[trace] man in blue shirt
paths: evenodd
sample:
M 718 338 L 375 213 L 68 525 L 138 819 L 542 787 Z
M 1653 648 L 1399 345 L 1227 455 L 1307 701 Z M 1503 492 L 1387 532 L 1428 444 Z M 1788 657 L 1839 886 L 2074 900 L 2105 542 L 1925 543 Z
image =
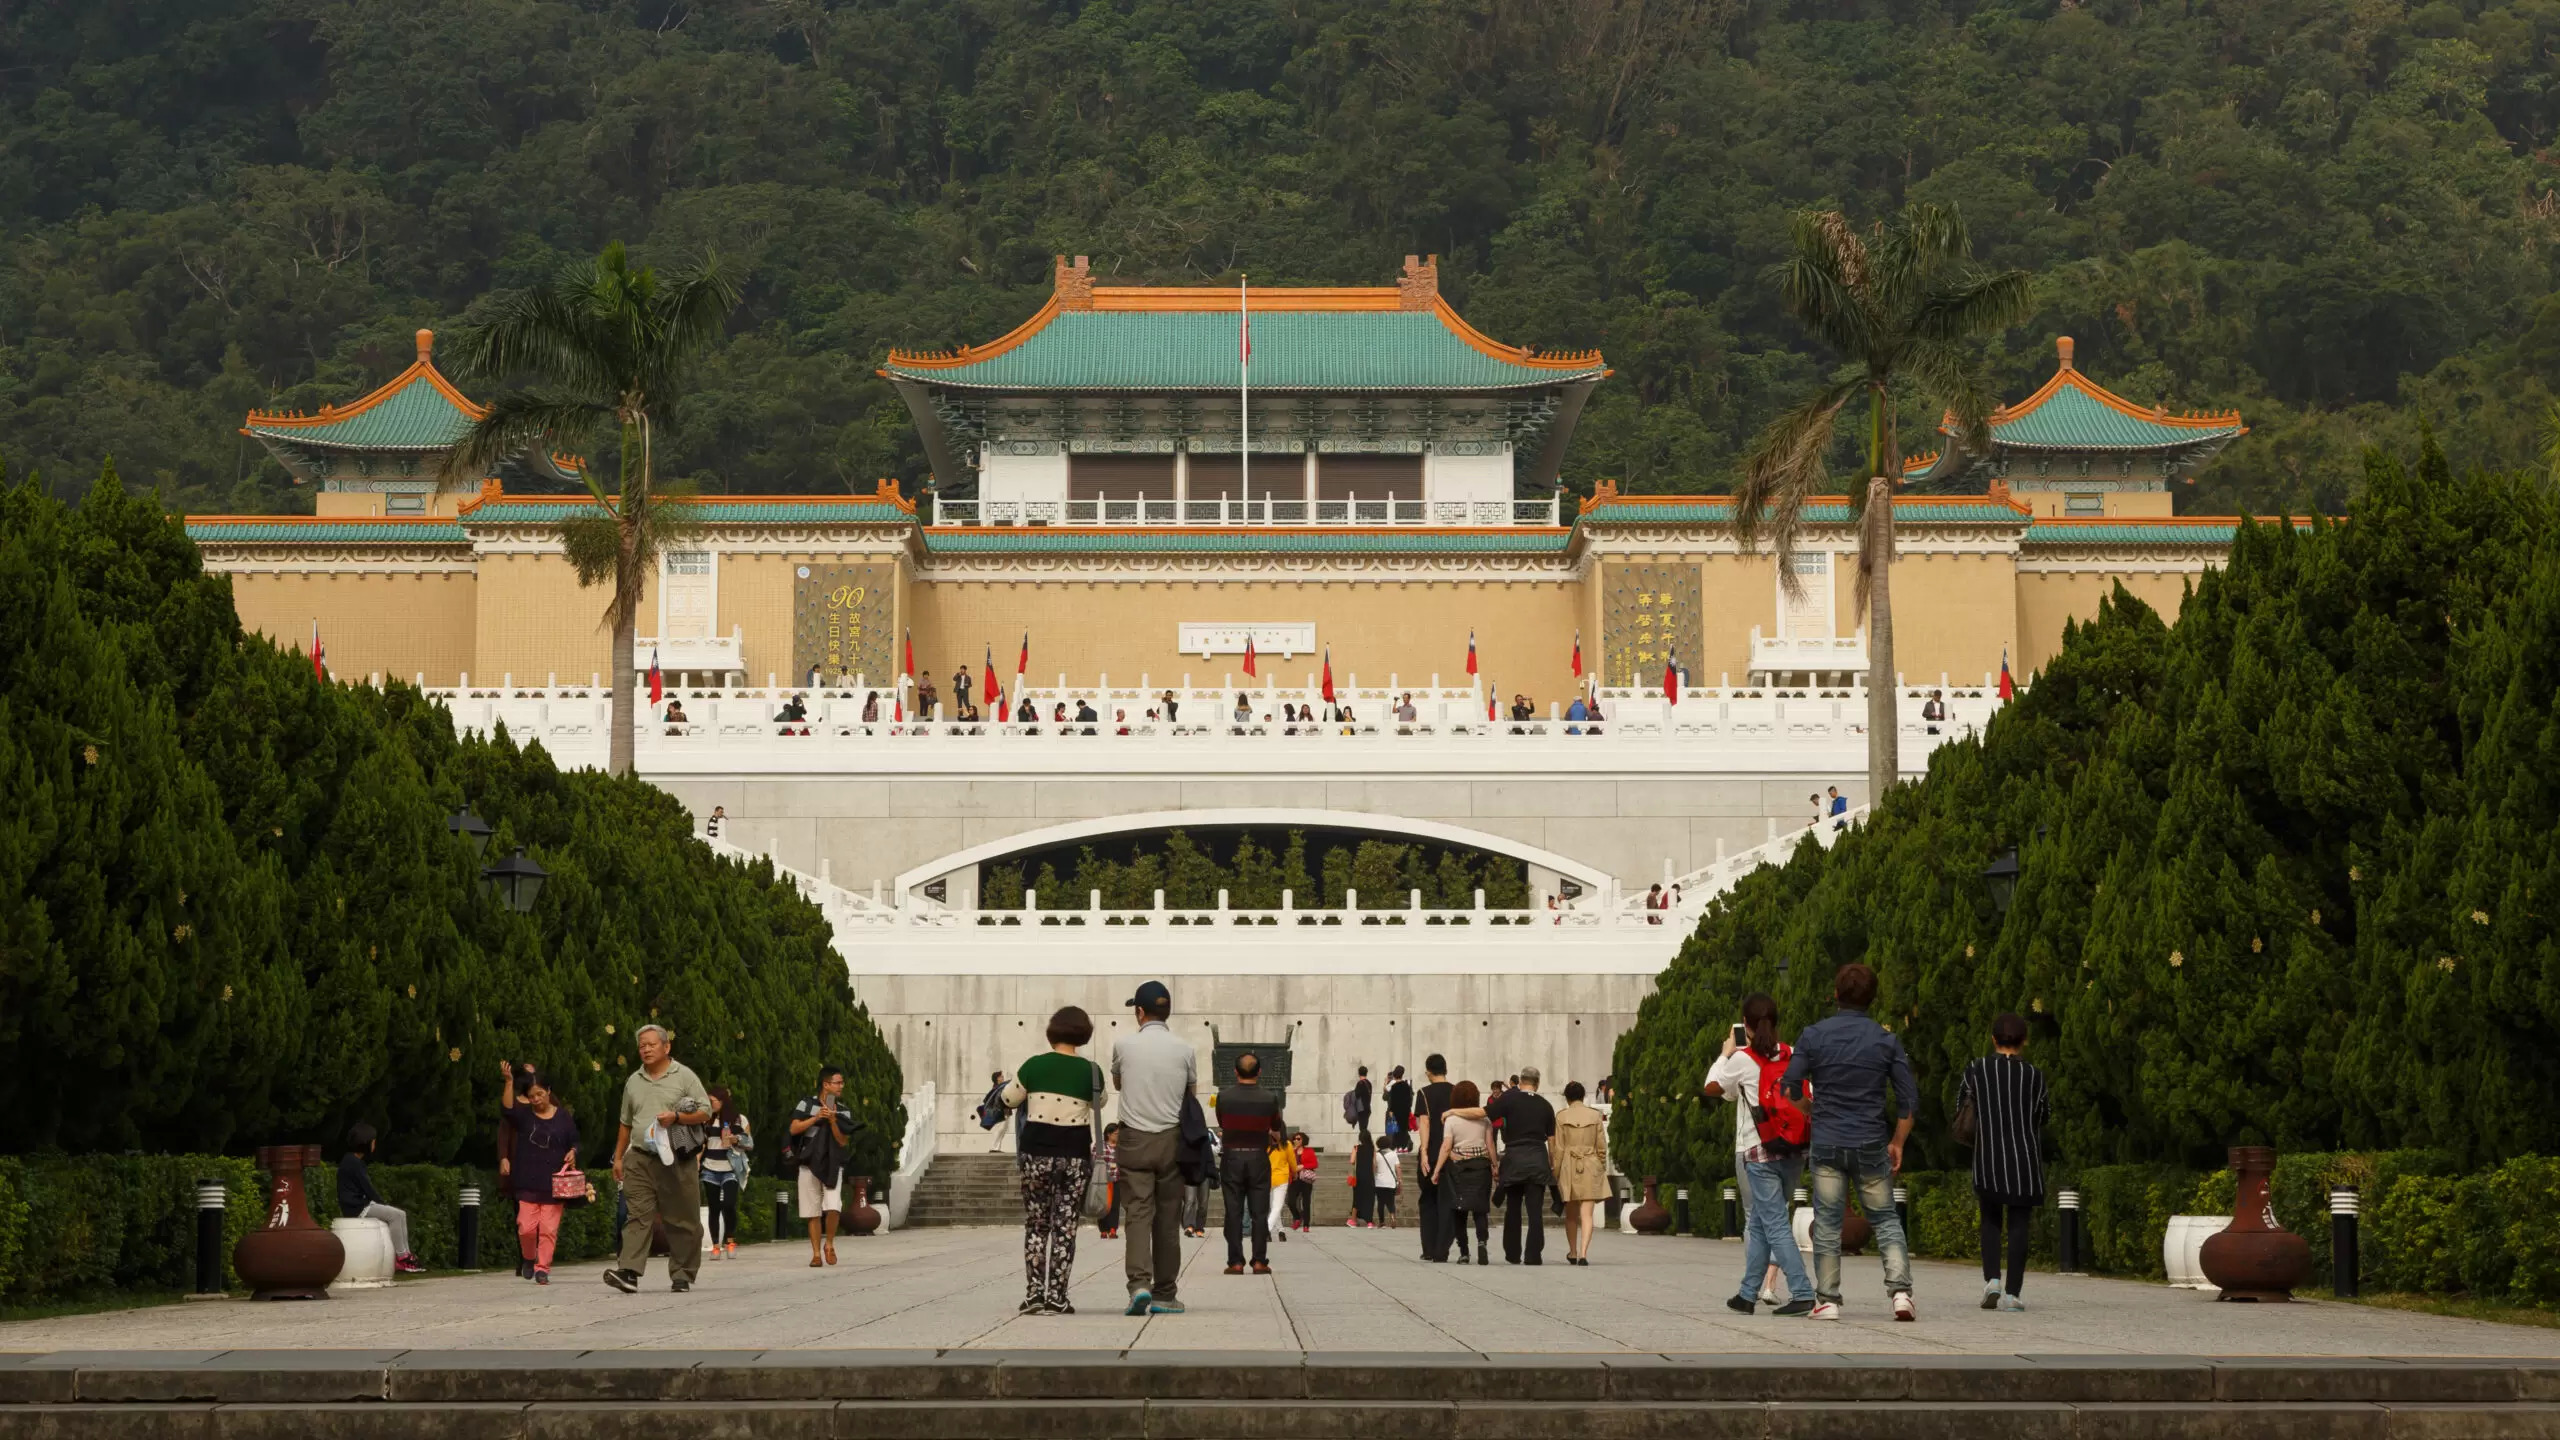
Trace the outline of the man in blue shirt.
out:
M 1809 1158 L 1816 1303 L 1807 1319 L 1836 1321 L 1840 1316 L 1841 1232 L 1849 1187 L 1853 1182 L 1882 1257 L 1885 1283 L 1897 1321 L 1915 1320 L 1909 1251 L 1891 1190 L 1914 1119 L 1917 1082 L 1902 1042 L 1867 1015 L 1878 988 L 1873 969 L 1855 963 L 1841 967 L 1834 981 L 1838 1011 L 1803 1031 L 1780 1085 L 1782 1095 L 1803 1105 L 1807 1082 L 1811 1084 Z M 1889 1085 L 1895 1122 L 1888 1138 L 1885 1117 Z

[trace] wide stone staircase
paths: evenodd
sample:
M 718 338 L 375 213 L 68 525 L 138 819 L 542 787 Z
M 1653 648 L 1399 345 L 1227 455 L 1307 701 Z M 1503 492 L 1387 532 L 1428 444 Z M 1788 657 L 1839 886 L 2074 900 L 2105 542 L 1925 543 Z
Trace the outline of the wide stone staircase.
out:
M 1021 1225 L 1023 1216 L 1016 1157 L 1011 1153 L 943 1153 L 939 1154 L 914 1185 L 904 1223 L 907 1227 Z M 1351 1213 L 1353 1195 L 1343 1176 L 1347 1157 L 1322 1153 L 1313 1194 L 1313 1221 L 1320 1225 L 1341 1226 Z M 1224 1206 L 1214 1187 L 1208 1197 L 1208 1224 L 1214 1231 L 1223 1225 Z M 1411 1184 L 1407 1185 L 1403 1224 L 1412 1227 Z

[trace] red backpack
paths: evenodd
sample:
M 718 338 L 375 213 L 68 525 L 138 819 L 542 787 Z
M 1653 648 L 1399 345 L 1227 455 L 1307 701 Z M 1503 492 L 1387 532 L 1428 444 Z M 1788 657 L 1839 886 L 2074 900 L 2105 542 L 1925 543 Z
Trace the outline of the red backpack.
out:
M 1755 1049 L 1744 1049 L 1759 1070 L 1759 1083 L 1750 1107 L 1762 1148 L 1772 1156 L 1789 1155 L 1803 1150 L 1809 1144 L 1810 1122 L 1802 1109 L 1780 1093 L 1780 1082 L 1793 1055 L 1792 1048 L 1781 1041 L 1776 1058 L 1764 1060 Z

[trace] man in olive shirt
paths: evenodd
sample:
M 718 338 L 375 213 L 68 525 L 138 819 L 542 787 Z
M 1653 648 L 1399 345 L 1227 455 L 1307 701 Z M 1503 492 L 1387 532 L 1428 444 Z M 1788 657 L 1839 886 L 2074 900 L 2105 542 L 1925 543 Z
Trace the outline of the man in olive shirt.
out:
M 604 1273 L 605 1284 L 627 1293 L 636 1293 L 651 1251 L 654 1224 L 663 1222 L 668 1232 L 670 1290 L 688 1291 L 700 1267 L 702 1239 L 698 1167 L 699 1133 L 687 1136 L 675 1128 L 707 1126 L 711 1117 L 706 1088 L 686 1065 L 671 1059 L 671 1033 L 661 1025 L 644 1025 L 635 1038 L 642 1066 L 627 1078 L 621 1098 L 612 1173 L 627 1205 L 617 1264 Z M 668 1132 L 673 1161 L 664 1159 L 646 1137 L 652 1125 Z M 644 1144 L 633 1146 L 635 1126 L 641 1131 Z
M 1486 1117 L 1499 1125 L 1504 1147 L 1498 1176 L 1504 1205 L 1504 1247 L 1509 1264 L 1542 1265 L 1545 1194 L 1554 1177 L 1550 1148 L 1556 1129 L 1553 1106 L 1536 1092 L 1541 1074 L 1533 1067 L 1524 1067 L 1510 1088 L 1484 1105 Z M 1527 1213 L 1527 1234 L 1524 1252 L 1521 1224 L 1524 1205 Z

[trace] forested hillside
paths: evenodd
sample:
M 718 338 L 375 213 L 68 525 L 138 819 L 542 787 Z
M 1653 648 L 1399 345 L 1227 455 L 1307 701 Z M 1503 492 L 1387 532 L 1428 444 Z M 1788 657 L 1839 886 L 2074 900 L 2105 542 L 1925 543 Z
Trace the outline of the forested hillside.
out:
M 2255 428 L 2181 502 L 2194 511 L 2346 502 L 2364 443 L 2413 448 L 2420 418 L 2438 420 L 2456 466 L 2529 462 L 2559 366 L 2556 0 L 951 0 L 39 0 L 0 7 L 0 449 L 67 489 L 108 455 L 175 506 L 260 510 L 310 506 L 236 429 L 245 408 L 351 399 L 407 363 L 410 334 L 619 236 L 656 261 L 715 244 L 750 267 L 749 297 L 681 425 L 672 466 L 717 491 L 827 490 L 924 473 L 904 412 L 871 372 L 887 347 L 987 340 L 1042 302 L 1052 252 L 1083 252 L 1119 280 L 1385 283 L 1406 251 L 1442 253 L 1444 287 L 1482 329 L 1523 344 L 1603 347 L 1618 370 L 1581 428 L 1568 478 L 1622 477 L 1632 491 L 1722 489 L 1748 436 L 1834 362 L 1782 317 L 1761 278 L 1796 207 L 1838 204 L 1863 221 L 1909 198 L 1960 203 L 1987 262 L 2037 270 L 2043 303 L 1994 357 L 2013 398 L 2048 371 L 2053 333 L 2076 334 L 2084 367 L 2137 400 L 2242 408 Z

